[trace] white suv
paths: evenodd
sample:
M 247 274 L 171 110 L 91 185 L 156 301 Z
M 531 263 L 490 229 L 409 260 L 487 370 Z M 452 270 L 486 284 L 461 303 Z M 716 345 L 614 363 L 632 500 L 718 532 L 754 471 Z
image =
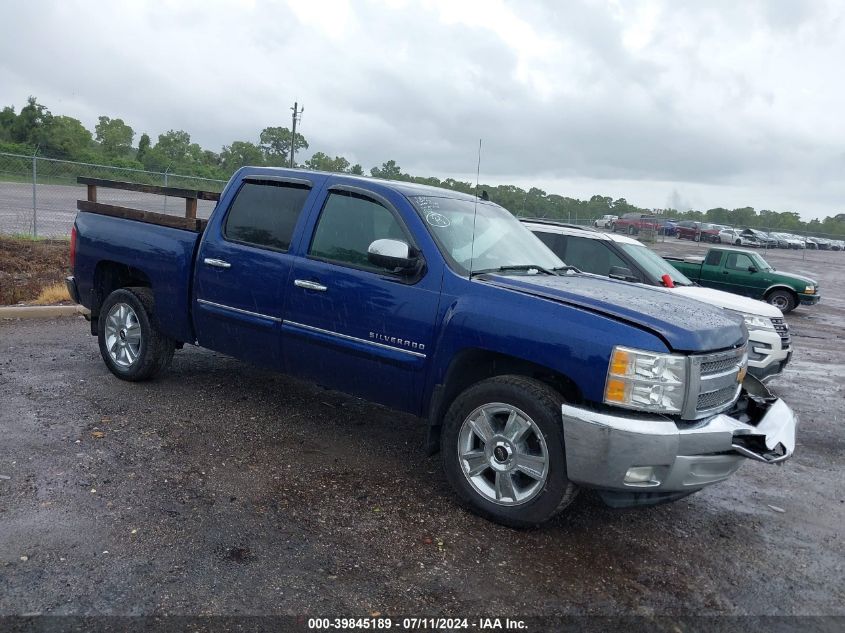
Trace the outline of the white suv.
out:
M 791 358 L 792 353 L 789 329 L 781 311 L 768 303 L 733 294 L 696 285 L 670 265 L 660 256 L 636 240 L 622 235 L 604 233 L 587 228 L 541 220 L 523 220 L 527 227 L 566 263 L 586 272 L 626 281 L 664 288 L 668 292 L 674 292 L 699 301 L 741 314 L 749 332 L 749 372 L 760 380 L 767 380 L 781 373 Z
M 610 228 L 619 217 L 615 215 L 603 215 L 602 217 L 594 221 L 593 224 L 596 228 Z

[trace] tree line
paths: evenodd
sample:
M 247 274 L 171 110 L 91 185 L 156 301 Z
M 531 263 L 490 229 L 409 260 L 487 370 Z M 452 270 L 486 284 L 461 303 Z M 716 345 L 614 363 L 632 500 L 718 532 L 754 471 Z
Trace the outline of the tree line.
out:
M 155 143 L 146 131 L 136 138 L 136 131 L 122 119 L 100 115 L 92 133 L 76 118 L 54 114 L 34 97 L 29 97 L 25 106 L 16 112 L 14 106 L 5 106 L 0 113 L 0 152 L 31 154 L 36 151 L 44 157 L 226 180 L 239 168 L 247 165 L 288 166 L 292 149 L 295 154 L 309 149 L 309 143 L 303 135 L 282 126 L 264 127 L 258 136 L 258 143 L 236 139 L 216 153 L 191 141 L 190 133 L 183 130 L 169 130 L 158 135 Z M 793 232 L 806 231 L 845 235 L 845 213 L 805 222 L 797 211 L 779 212 L 744 207 L 731 209 L 719 207 L 706 210 L 644 209 L 628 203 L 626 199 L 595 195 L 587 200 L 552 194 L 535 187 L 525 190 L 517 186 L 480 184 L 478 190 L 486 191 L 491 199 L 520 216 L 576 221 L 632 212 L 659 212 L 667 217 L 698 220 L 735 226 L 763 228 Z M 472 194 L 477 190 L 474 183 L 445 178 L 414 176 L 404 172 L 394 160 L 389 160 L 368 170 L 375 177 L 427 184 Z M 364 168 L 359 164 L 352 164 L 342 156 L 329 156 L 319 150 L 296 166 L 315 170 L 364 175 Z

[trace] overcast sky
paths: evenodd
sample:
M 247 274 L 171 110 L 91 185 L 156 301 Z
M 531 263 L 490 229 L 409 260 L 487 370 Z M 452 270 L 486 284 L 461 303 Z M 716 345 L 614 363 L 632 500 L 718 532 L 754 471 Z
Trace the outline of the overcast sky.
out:
M 845 3 L 819 0 L 669 1 L 598 0 L 531 2 L 436 0 L 161 1 L 13 0 L 4 3 L 0 28 L 0 104 L 21 107 L 31 93 L 55 113 L 75 116 L 92 130 L 98 114 L 124 118 L 139 135 L 183 128 L 202 146 L 216 150 L 236 139 L 256 142 L 263 126 L 290 126 L 290 108 L 295 99 L 305 106 L 301 129 L 313 150 L 338 155 L 369 168 L 391 158 L 409 173 L 474 180 L 478 139 L 483 139 L 481 181 L 493 184 L 515 184 L 584 199 L 597 192 L 647 207 L 751 206 L 820 217 L 845 211 Z

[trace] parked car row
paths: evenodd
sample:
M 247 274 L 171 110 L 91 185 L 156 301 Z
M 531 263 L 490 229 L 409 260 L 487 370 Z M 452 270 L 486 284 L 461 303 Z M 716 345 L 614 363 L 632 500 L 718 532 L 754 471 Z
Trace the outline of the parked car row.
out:
M 650 230 L 659 235 L 674 235 L 676 228 L 676 221 L 673 219 L 659 217 L 649 213 L 632 212 L 615 219 L 612 221 L 603 225 L 612 232 L 622 232 L 631 235 L 637 235 L 643 231 Z M 602 225 L 598 224 L 594 224 L 599 229 Z
M 654 231 L 657 235 L 674 236 L 679 239 L 757 248 L 771 249 L 776 248 L 799 250 L 803 249 L 845 251 L 845 241 L 841 240 L 803 236 L 782 232 L 772 231 L 768 232 L 751 228 L 736 228 L 720 224 L 689 220 L 679 220 L 655 215 L 650 213 L 632 212 L 620 216 L 606 214 L 592 222 L 592 227 L 635 236 L 646 230 Z

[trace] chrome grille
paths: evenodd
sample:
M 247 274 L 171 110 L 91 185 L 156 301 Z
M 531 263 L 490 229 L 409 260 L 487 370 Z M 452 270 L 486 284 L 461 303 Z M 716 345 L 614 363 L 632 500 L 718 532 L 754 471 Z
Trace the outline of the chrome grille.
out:
M 727 403 L 732 403 L 737 391 L 737 386 L 730 386 L 718 390 L 699 394 L 697 401 L 697 410 L 704 411 L 716 408 Z
M 741 385 L 738 379 L 738 374 L 747 363 L 746 346 L 711 354 L 689 356 L 689 383 L 685 407 L 681 417 L 685 419 L 698 419 L 723 411 L 731 406 L 739 396 Z
M 790 344 L 791 339 L 788 325 L 782 317 L 772 318 L 771 321 L 774 327 L 781 339 L 784 348 Z
M 722 373 L 736 367 L 736 359 L 732 356 L 730 357 L 712 361 L 702 362 L 700 372 L 701 376 L 709 376 Z

